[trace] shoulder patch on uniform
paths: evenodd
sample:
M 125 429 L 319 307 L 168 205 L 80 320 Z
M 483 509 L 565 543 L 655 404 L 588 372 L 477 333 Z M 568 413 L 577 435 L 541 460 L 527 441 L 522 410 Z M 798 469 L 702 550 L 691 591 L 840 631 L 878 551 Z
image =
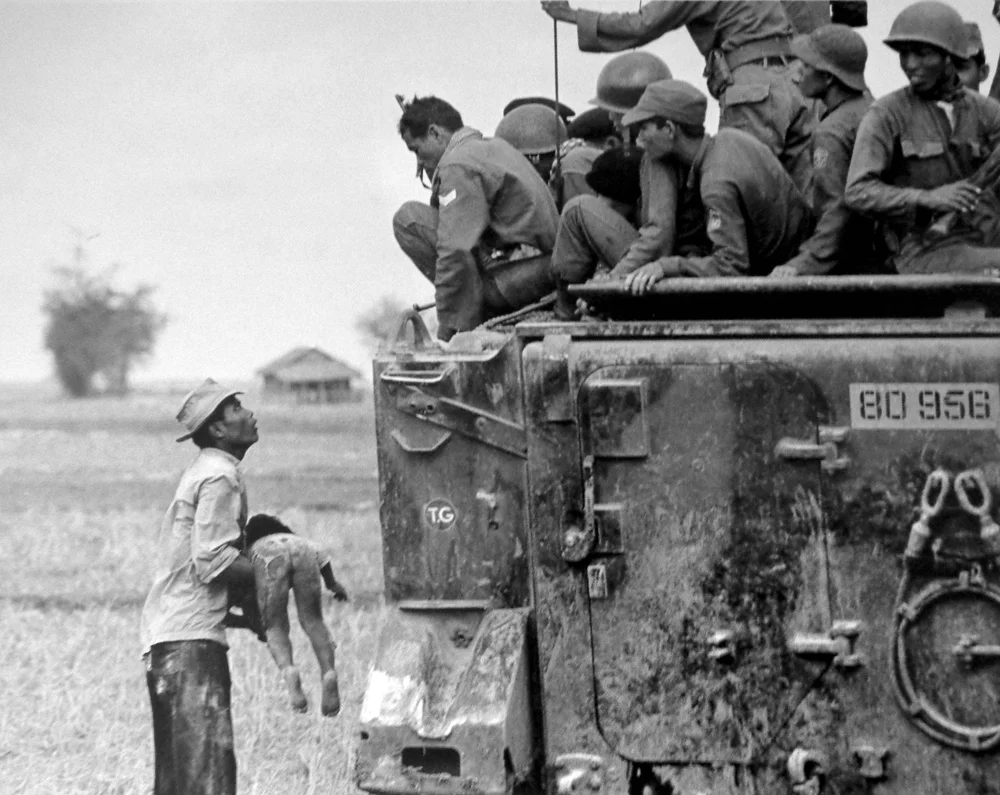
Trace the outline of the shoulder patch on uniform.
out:
M 707 223 L 707 231 L 712 232 L 719 230 L 722 225 L 722 219 L 720 214 L 715 210 L 710 210 L 708 214 Z
M 457 196 L 457 189 L 453 188 L 449 193 L 439 196 L 439 201 L 442 206 L 448 206 Z
M 813 151 L 813 164 L 815 168 L 821 169 L 825 167 L 829 158 L 829 153 L 826 149 L 818 147 Z

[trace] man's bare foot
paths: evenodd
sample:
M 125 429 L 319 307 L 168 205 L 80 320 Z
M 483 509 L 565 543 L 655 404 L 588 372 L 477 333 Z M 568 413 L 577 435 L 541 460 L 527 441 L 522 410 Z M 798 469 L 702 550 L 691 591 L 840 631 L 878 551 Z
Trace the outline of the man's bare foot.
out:
M 323 716 L 333 716 L 338 714 L 340 710 L 340 703 L 338 679 L 335 671 L 331 670 L 324 674 L 322 684 L 322 701 L 321 708 Z
M 296 667 L 289 667 L 282 672 L 288 689 L 290 699 L 290 703 L 293 709 L 298 712 L 303 712 L 307 711 L 308 705 L 307 699 L 302 689 L 301 680 L 299 672 Z

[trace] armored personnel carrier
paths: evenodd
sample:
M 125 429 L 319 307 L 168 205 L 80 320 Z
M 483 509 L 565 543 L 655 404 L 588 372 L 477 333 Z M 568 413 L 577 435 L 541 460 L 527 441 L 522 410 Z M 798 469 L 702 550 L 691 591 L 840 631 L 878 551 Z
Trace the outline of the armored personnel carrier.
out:
M 1000 477 L 1000 279 L 984 276 L 843 277 L 673 280 L 636 299 L 611 281 L 571 288 L 600 318 L 571 324 L 537 319 L 460 336 L 446 353 L 431 343 L 418 313 L 408 313 L 394 345 L 375 360 L 374 375 L 387 618 L 367 685 L 357 736 L 356 784 L 370 793 L 578 793 L 976 795 L 1000 792 L 1000 529 L 995 505 Z

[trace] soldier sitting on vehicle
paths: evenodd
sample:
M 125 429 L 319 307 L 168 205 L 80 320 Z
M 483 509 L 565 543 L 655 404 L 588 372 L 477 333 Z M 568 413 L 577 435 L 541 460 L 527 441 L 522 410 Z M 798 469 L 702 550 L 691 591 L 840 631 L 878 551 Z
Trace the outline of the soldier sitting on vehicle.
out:
M 608 13 L 574 9 L 564 0 L 542 0 L 542 9 L 555 20 L 576 25 L 580 50 L 587 52 L 615 52 L 650 43 L 670 31 L 686 27 L 706 62 L 705 74 L 710 94 L 720 102 L 720 127 L 734 127 L 750 133 L 764 143 L 777 156 L 801 190 L 807 190 L 811 176 L 809 139 L 815 120 L 814 110 L 792 82 L 793 59 L 790 47 L 794 30 L 781 3 L 744 0 L 653 0 L 642 5 L 638 12 Z
M 549 185 L 560 209 L 569 201 L 579 195 L 595 195 L 585 179 L 598 156 L 607 149 L 622 146 L 622 141 L 607 111 L 596 107 L 577 115 L 567 126 L 568 139 L 562 144 L 557 161 L 558 168 L 554 164 L 549 181 Z
M 686 183 L 691 190 L 685 201 L 699 202 L 705 219 L 705 228 L 712 247 L 708 256 L 664 256 L 627 276 L 625 282 L 631 291 L 641 295 L 660 279 L 681 276 L 730 276 L 763 275 L 790 258 L 812 231 L 814 218 L 810 207 L 773 153 L 756 138 L 738 129 L 722 128 L 714 138 L 704 132 L 707 98 L 690 83 L 671 79 L 649 85 L 636 107 L 624 116 L 623 123 L 637 130 L 637 141 L 648 157 L 669 160 L 688 172 Z
M 871 221 L 849 210 L 844 203 L 843 194 L 858 126 L 872 99 L 864 79 L 867 50 L 864 40 L 854 29 L 843 25 L 831 24 L 817 29 L 807 36 L 797 37 L 793 42 L 793 52 L 804 65 L 799 88 L 806 97 L 822 101 L 825 111 L 812 137 L 812 155 L 814 172 L 812 206 L 819 220 L 812 236 L 803 244 L 795 258 L 771 271 L 771 277 L 868 272 L 873 269 L 873 249 L 874 229 Z
M 544 181 L 548 183 L 558 147 L 568 139 L 566 125 L 553 109 L 540 104 L 523 104 L 506 113 L 497 126 L 494 136 L 507 142 L 526 157 Z
M 446 341 L 458 331 L 471 330 L 489 318 L 518 309 L 541 298 L 552 289 L 548 256 L 555 240 L 558 212 L 547 186 L 529 162 L 503 139 L 484 139 L 479 131 L 463 125 L 461 115 L 448 103 L 432 95 L 407 102 L 397 128 L 408 149 L 416 155 L 418 166 L 432 175 L 431 206 L 415 201 L 405 202 L 392 219 L 396 241 L 424 275 L 435 285 L 436 308 L 439 322 L 438 337 Z
M 641 205 L 638 217 L 638 229 L 594 196 L 579 196 L 567 202 L 563 210 L 552 261 L 552 268 L 557 287 L 556 315 L 564 319 L 574 318 L 576 305 L 566 291 L 566 285 L 584 282 L 593 277 L 600 267 L 610 270 L 610 278 L 620 279 L 662 256 L 674 252 L 682 239 L 678 235 L 678 225 L 686 233 L 693 226 L 678 217 L 684 174 L 678 165 L 643 156 L 640 170 Z M 596 97 L 591 101 L 608 112 L 612 121 L 621 129 L 621 119 L 639 100 L 648 84 L 671 77 L 670 70 L 662 60 L 648 53 L 636 52 L 617 56 L 607 63 L 598 76 Z M 696 221 L 692 233 L 682 238 L 686 245 L 699 238 Z
M 955 61 L 960 82 L 967 88 L 973 91 L 979 92 L 981 84 L 987 79 L 990 73 L 990 66 L 986 61 L 981 31 L 977 23 L 971 22 L 965 22 L 967 41 L 966 57 Z
M 895 19 L 885 43 L 899 53 L 901 67 L 908 79 L 908 85 L 875 101 L 860 124 L 845 193 L 847 206 L 881 222 L 894 269 L 900 273 L 981 272 L 1000 268 L 1000 219 L 1000 204 L 996 191 L 1000 168 L 1000 104 L 960 85 L 955 62 L 967 55 L 966 27 L 954 8 L 935 0 L 926 0 L 906 7 Z

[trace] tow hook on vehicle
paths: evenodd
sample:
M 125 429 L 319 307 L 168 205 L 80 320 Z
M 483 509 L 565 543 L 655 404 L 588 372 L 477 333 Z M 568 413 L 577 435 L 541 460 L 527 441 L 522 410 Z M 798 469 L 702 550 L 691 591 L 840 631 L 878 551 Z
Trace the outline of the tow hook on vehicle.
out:
M 559 795 L 566 795 L 573 793 L 597 792 L 604 786 L 604 763 L 600 756 L 584 753 L 568 753 L 560 755 L 556 758 L 554 767 L 555 771 L 556 791 Z
M 792 786 L 792 792 L 796 795 L 819 795 L 823 794 L 827 763 L 825 755 L 821 752 L 811 749 L 796 748 L 790 755 L 787 762 L 787 767 Z
M 954 486 L 958 502 L 966 512 L 976 517 L 980 524 L 980 537 L 989 554 L 995 557 L 1000 555 L 1000 526 L 991 517 L 992 495 L 982 470 L 966 470 L 955 477 Z M 978 498 L 972 495 L 978 493 Z

